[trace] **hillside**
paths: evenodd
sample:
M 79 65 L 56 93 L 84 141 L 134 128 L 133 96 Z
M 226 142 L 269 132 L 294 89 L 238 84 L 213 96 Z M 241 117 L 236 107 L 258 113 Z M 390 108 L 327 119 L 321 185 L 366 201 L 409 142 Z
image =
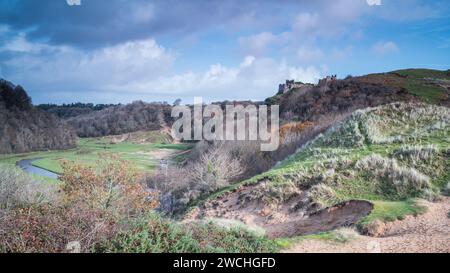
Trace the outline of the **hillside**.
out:
M 32 151 L 55 149 L 65 149 L 73 147 L 76 143 L 77 138 L 74 131 L 64 121 L 53 115 L 32 106 L 31 100 L 24 89 L 20 86 L 16 86 L 11 83 L 4 80 L 0 80 L 0 154 L 11 153 L 22 153 Z
M 421 100 L 426 102 L 440 104 L 449 106 L 450 100 L 450 70 L 443 71 L 428 69 L 405 69 L 390 72 L 388 73 L 375 74 L 359 77 L 360 81 L 374 84 L 379 83 L 399 89 L 405 90 L 409 93 L 417 97 Z
M 161 129 L 170 124 L 171 105 L 163 103 L 145 103 L 141 101 L 137 101 L 130 104 L 122 105 L 118 105 L 106 108 L 99 111 L 94 111 L 87 114 L 80 115 L 73 117 L 67 119 L 67 122 L 75 128 L 76 132 L 79 137 L 96 137 L 112 135 L 117 135 L 144 130 L 148 131 Z
M 320 83 L 314 86 L 310 85 L 306 85 L 301 88 L 294 88 L 287 92 L 269 98 L 265 101 L 270 104 L 280 104 L 281 118 L 301 121 L 314 121 L 326 116 L 334 116 L 342 114 L 348 114 L 356 110 L 385 104 L 398 101 L 404 101 L 408 102 L 421 101 L 441 105 L 450 106 L 450 101 L 449 97 L 450 91 L 450 71 L 446 71 L 419 69 L 408 69 L 385 73 L 373 74 L 357 77 L 348 77 L 344 79 L 334 79 L 326 83 Z
M 450 108 L 420 103 L 393 103 L 388 105 L 356 111 L 351 116 L 302 147 L 296 154 L 285 160 L 269 171 L 227 188 L 211 196 L 204 203 L 189 213 L 188 218 L 225 218 L 239 220 L 250 226 L 262 226 L 270 237 L 289 237 L 334 229 L 342 225 L 358 224 L 361 230 L 368 232 L 368 227 L 377 220 L 392 220 L 403 217 L 407 214 L 419 213 L 421 209 L 413 198 L 423 198 L 433 201 L 439 199 L 440 193 L 449 181 L 450 159 Z M 331 211 L 322 209 L 335 206 Z

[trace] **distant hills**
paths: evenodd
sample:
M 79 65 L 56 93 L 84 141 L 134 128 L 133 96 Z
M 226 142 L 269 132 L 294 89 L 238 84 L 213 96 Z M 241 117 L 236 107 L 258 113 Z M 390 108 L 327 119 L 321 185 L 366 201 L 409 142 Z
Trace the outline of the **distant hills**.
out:
M 76 137 L 73 132 L 80 137 L 93 137 L 122 134 L 144 130 L 158 130 L 171 124 L 172 120 L 170 116 L 171 106 L 166 103 L 146 103 L 140 101 L 125 105 L 78 103 L 61 105 L 47 104 L 32 106 L 31 101 L 23 88 L 5 80 L 1 80 L 0 110 L 1 114 L 0 118 L 3 122 L 0 126 L 2 148 L 0 148 L 0 153 L 21 152 L 43 149 L 60 149 L 74 146 Z M 283 122 L 300 121 L 322 122 L 329 117 L 346 116 L 358 109 L 386 104 L 397 101 L 410 102 L 424 102 L 446 106 L 450 106 L 450 69 L 445 71 L 425 69 L 406 69 L 401 70 L 355 77 L 348 76 L 344 79 L 334 79 L 323 81 L 317 85 L 304 85 L 266 99 L 266 104 L 280 104 L 280 115 Z
M 67 149 L 75 146 L 77 138 L 74 130 L 66 122 L 51 114 L 42 110 L 38 109 L 32 105 L 31 99 L 23 88 L 5 80 L 0 80 L 0 154 L 11 153 L 20 153 L 41 150 Z

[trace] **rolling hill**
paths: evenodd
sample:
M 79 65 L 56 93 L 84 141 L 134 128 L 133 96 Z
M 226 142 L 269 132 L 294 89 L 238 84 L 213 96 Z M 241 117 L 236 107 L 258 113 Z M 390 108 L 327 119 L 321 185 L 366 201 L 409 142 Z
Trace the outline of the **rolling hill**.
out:
M 77 138 L 74 131 L 66 122 L 51 114 L 42 110 L 38 109 L 31 104 L 31 99 L 23 88 L 4 80 L 0 80 L 0 154 L 7 153 L 20 153 L 32 151 L 60 149 L 67 149 L 75 146 Z
M 324 226 L 331 229 L 341 225 L 358 224 L 362 231 L 375 220 L 392 220 L 421 211 L 414 198 L 422 198 L 434 201 L 439 199 L 440 193 L 450 180 L 450 108 L 422 103 L 394 103 L 386 105 L 357 111 L 342 122 L 334 126 L 299 149 L 297 153 L 283 161 L 269 171 L 215 193 L 188 214 L 188 218 L 227 218 L 239 220 L 250 226 L 262 226 L 271 237 L 289 237 L 323 231 Z M 329 226 L 335 220 L 343 217 L 334 217 L 332 213 L 347 213 L 351 216 L 349 220 Z M 368 207 L 365 202 L 373 203 L 373 208 Z M 334 207 L 331 211 L 323 209 Z M 363 202 L 356 206 L 354 202 Z

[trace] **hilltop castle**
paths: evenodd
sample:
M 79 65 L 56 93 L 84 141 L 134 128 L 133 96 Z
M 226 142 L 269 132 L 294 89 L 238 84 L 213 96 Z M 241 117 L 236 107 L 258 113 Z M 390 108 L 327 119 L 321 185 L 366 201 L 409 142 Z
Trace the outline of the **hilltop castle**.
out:
M 300 89 L 300 88 L 317 86 L 321 87 L 326 86 L 331 83 L 337 80 L 337 75 L 331 75 L 319 80 L 318 84 L 316 85 L 300 82 L 296 82 L 293 80 L 286 80 L 286 84 L 279 84 L 278 94 L 284 94 L 294 89 Z
M 314 85 L 308 83 L 296 82 L 293 80 L 286 80 L 286 83 L 284 84 L 280 84 L 279 87 L 278 94 L 283 94 L 293 89 L 295 89 L 305 87 L 310 87 Z
M 318 86 L 327 86 L 328 84 L 337 80 L 337 75 L 330 75 L 332 76 L 328 76 L 320 80 L 319 79 Z

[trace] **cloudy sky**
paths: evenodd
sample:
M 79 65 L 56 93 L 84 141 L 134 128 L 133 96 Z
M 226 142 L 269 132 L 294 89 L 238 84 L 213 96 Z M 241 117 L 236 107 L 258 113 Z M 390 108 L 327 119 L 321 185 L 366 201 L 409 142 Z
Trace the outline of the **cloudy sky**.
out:
M 196 95 L 210 101 L 229 99 L 263 99 L 274 94 L 279 83 L 287 79 L 314 82 L 328 74 L 336 74 L 341 77 L 413 67 L 450 69 L 450 1 L 410 0 L 319 0 L 315 1 L 289 0 L 266 1 L 262 0 L 191 0 L 9 0 L 1 0 L 0 5 L 0 77 L 24 86 L 36 103 L 88 102 L 103 103 L 129 102 L 135 100 L 172 102 L 178 97 L 189 103 Z

